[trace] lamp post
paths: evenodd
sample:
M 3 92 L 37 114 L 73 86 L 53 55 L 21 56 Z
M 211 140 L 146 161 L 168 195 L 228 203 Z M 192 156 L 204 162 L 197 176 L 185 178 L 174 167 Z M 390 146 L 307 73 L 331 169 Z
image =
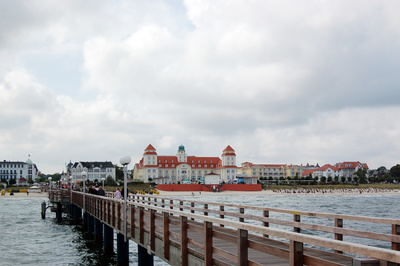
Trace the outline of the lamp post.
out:
M 120 159 L 121 166 L 122 165 L 123 165 L 124 179 L 124 220 L 124 240 L 126 243 L 127 239 L 127 165 L 131 162 L 131 158 L 129 156 L 125 156 Z
M 85 178 L 87 174 L 87 172 L 86 171 L 82 171 L 81 174 L 83 182 L 83 208 L 85 211 L 85 195 L 86 191 L 85 186 Z
M 51 192 L 51 187 L 52 177 L 50 177 L 48 178 L 49 182 L 49 189 Z
M 102 186 L 104 190 L 104 184 L 105 178 L 103 178 L 105 177 L 101 178 L 102 182 Z

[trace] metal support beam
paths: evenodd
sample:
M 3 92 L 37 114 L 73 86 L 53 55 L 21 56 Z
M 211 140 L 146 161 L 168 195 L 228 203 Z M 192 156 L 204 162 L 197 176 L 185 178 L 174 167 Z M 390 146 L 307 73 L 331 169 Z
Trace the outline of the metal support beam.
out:
M 97 243 L 101 243 L 103 239 L 103 224 L 99 219 L 95 218 L 94 217 L 94 221 L 95 231 L 94 229 L 95 235 L 95 242 Z
M 114 251 L 114 235 L 113 228 L 105 224 L 104 225 L 104 238 L 103 249 L 104 253 L 108 254 L 112 254 Z
M 129 265 L 129 240 L 125 241 L 125 237 L 124 234 L 118 233 L 117 234 L 117 265 L 120 266 L 125 265 Z
M 154 255 L 152 255 L 148 254 L 147 249 L 139 245 L 138 246 L 138 266 L 153 266 L 154 264 Z

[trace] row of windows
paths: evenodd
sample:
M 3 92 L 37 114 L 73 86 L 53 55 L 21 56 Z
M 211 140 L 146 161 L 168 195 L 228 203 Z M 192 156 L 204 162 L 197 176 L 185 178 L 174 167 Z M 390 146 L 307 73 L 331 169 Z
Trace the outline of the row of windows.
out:
M 0 175 L 0 179 L 7 179 L 7 180 L 12 178 L 15 179 L 17 178 L 17 175 Z M 22 177 L 21 175 L 20 178 Z
M 23 165 L 21 164 L 0 164 L 0 168 L 23 168 Z
M 17 170 L 0 170 L 0 174 L 17 174 Z M 20 170 L 20 174 L 22 174 L 22 170 Z

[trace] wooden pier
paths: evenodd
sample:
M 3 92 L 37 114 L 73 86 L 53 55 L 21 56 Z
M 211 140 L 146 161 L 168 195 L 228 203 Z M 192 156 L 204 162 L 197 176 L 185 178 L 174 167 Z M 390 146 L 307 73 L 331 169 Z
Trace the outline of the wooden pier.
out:
M 122 254 L 118 264 L 126 264 L 127 242 L 119 244 L 125 238 L 138 244 L 139 256 L 139 265 L 149 265 L 154 255 L 172 265 L 309 265 L 313 266 L 354 265 L 368 265 L 391 266 L 400 264 L 400 220 L 335 214 L 306 212 L 251 206 L 195 201 L 148 195 L 129 195 L 125 212 L 124 201 L 113 199 L 111 193 L 106 197 L 66 190 L 52 190 L 49 194 L 50 201 L 54 203 L 69 203 L 73 208 L 74 220 L 78 220 L 83 209 L 85 222 L 94 226 L 93 233 L 104 238 L 104 242 L 110 244 L 106 237 L 110 230 L 117 230 L 118 253 Z M 355 222 L 360 222 L 389 228 L 389 234 L 352 229 L 348 226 Z M 343 240 L 354 237 L 387 243 L 388 249 L 364 245 Z M 316 223 L 311 223 L 307 217 L 316 218 Z M 329 237 L 315 236 L 321 232 Z M 328 222 L 321 223 L 321 219 Z

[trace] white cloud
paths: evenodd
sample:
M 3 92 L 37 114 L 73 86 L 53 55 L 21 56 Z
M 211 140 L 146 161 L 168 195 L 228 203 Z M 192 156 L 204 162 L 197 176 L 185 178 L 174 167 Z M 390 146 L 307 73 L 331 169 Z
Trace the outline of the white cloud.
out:
M 59 3 L 38 0 L 30 2 L 18 1 L 1 3 L 0 42 L 0 111 L 1 133 L 0 148 L 3 159 L 23 160 L 28 153 L 44 172 L 59 171 L 68 160 L 112 160 L 117 164 L 120 156 L 129 154 L 138 161 L 149 142 L 162 154 L 174 154 L 181 143 L 191 155 L 218 156 L 229 143 L 236 151 L 239 161 L 290 163 L 333 163 L 343 160 L 362 160 L 376 167 L 382 165 L 390 167 L 398 160 L 399 143 L 396 138 L 400 130 L 394 122 L 399 113 L 399 52 L 400 21 L 395 11 L 400 7 L 398 1 L 303 2 L 255 1 L 186 1 L 181 2 L 147 1 L 84 1 L 71 1 Z

